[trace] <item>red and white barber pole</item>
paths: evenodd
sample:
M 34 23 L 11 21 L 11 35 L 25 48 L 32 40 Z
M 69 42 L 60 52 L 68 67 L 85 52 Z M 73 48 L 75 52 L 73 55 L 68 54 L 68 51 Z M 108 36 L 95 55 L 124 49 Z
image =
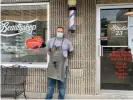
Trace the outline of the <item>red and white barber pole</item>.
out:
M 69 10 L 69 30 L 75 30 L 76 26 L 75 28 L 75 10 Z
M 76 0 L 68 0 L 69 10 L 69 29 L 68 30 L 72 33 L 74 33 L 76 29 L 75 20 L 75 16 L 76 12 L 75 14 L 76 10 Z

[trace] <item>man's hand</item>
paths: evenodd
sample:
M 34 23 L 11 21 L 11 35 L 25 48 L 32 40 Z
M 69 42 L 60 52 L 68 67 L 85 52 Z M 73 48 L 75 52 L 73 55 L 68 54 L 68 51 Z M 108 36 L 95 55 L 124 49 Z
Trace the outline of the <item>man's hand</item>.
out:
M 72 51 L 70 52 L 68 52 L 68 59 L 70 60 L 73 56 L 74 52 Z
M 51 51 L 48 50 L 47 52 L 49 56 L 51 55 Z

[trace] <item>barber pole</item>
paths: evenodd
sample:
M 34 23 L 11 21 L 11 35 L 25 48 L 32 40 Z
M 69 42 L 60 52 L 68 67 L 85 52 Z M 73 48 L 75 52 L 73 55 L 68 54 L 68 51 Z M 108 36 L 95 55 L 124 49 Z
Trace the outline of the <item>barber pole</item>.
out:
M 70 10 L 69 13 L 69 30 L 75 30 L 75 10 Z

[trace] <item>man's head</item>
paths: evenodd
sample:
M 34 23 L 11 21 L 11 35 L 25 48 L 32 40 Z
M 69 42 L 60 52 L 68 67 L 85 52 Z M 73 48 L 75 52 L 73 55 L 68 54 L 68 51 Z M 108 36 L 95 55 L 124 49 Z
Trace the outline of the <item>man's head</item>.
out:
M 58 38 L 63 38 L 64 36 L 64 28 L 62 27 L 57 27 L 56 32 L 57 39 Z

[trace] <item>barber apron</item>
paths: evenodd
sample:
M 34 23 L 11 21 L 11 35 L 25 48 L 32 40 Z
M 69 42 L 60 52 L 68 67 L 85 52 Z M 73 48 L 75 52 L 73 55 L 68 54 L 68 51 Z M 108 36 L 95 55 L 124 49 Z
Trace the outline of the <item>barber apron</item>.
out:
M 66 70 L 65 63 L 67 58 L 65 57 L 64 57 L 62 49 L 63 41 L 63 39 L 61 45 L 59 46 L 54 45 L 56 40 L 56 37 L 53 44 L 53 45 L 51 49 L 50 60 L 48 66 L 48 77 L 54 79 L 59 80 L 63 82 L 64 82 L 64 78 Z

